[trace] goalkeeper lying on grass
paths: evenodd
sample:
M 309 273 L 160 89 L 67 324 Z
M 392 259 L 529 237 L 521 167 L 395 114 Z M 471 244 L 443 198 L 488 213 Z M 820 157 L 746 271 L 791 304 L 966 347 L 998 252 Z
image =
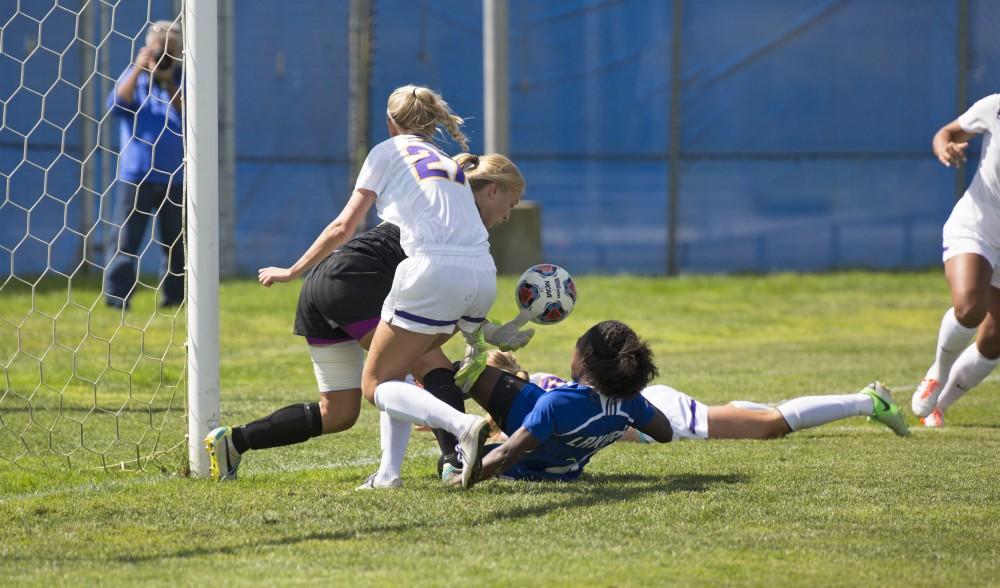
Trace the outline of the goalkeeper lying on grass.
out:
M 734 401 L 724 405 L 708 406 L 673 388 L 659 384 L 647 386 L 640 394 L 667 417 L 675 439 L 773 439 L 797 431 L 856 416 L 866 416 L 887 426 L 900 437 L 910 434 L 902 414 L 893 402 L 889 390 L 879 382 L 873 382 L 855 394 L 832 394 L 794 398 L 774 407 L 746 401 Z M 487 366 L 512 374 L 545 390 L 555 390 L 570 383 L 556 375 L 540 372 L 530 374 L 519 364 L 514 353 L 492 349 L 487 353 L 485 362 Z M 631 428 L 621 437 L 622 441 L 653 442 L 650 437 Z M 507 436 L 500 432 L 490 440 L 503 442 Z
M 550 391 L 486 364 L 485 352 L 474 357 L 455 380 L 467 385 L 469 395 L 489 412 L 509 439 L 484 457 L 481 470 L 474 482 L 502 474 L 507 478 L 534 480 L 573 480 L 578 478 L 591 457 L 602 448 L 621 438 L 631 426 L 654 440 L 667 443 L 673 437 L 670 424 L 664 415 L 639 394 L 657 373 L 650 348 L 626 325 L 618 321 L 604 321 L 588 329 L 577 341 L 570 367 L 574 382 Z M 450 464 L 444 464 L 443 479 L 454 482 L 461 479 Z
M 722 406 L 708 406 L 666 385 L 645 386 L 657 371 L 651 362 L 651 353 L 627 326 L 612 320 L 596 324 L 577 343 L 571 365 L 572 382 L 547 373 L 527 374 L 512 353 L 493 350 L 478 356 L 479 367 L 472 363 L 457 377 L 463 384 L 476 377 L 469 394 L 490 413 L 508 439 L 485 456 L 478 481 L 500 475 L 507 478 L 537 480 L 575 480 L 595 451 L 617 440 L 648 442 L 682 439 L 769 439 L 853 416 L 866 416 L 887 426 L 900 437 L 908 435 L 908 426 L 886 387 L 875 381 L 857 393 L 800 397 L 773 407 L 739 400 Z M 642 382 L 640 394 L 610 398 L 598 391 L 613 390 L 619 394 Z M 441 474 L 445 480 L 455 482 L 455 473 L 446 463 Z M 642 399 L 656 409 L 656 415 L 643 424 L 647 412 Z M 605 407 L 603 414 L 587 413 L 588 403 Z M 622 420 L 621 415 L 638 423 L 619 431 Z M 615 385 L 614 378 L 627 378 L 632 375 L 624 389 Z M 665 417 L 671 432 L 662 431 L 659 416 Z

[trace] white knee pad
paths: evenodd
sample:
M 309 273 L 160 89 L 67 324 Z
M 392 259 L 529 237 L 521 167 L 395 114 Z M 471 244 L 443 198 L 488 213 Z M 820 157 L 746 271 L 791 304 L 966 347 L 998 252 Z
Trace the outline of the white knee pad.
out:
M 321 393 L 355 389 L 360 389 L 364 364 L 364 351 L 355 340 L 329 345 L 310 345 L 309 349 L 319 390 Z

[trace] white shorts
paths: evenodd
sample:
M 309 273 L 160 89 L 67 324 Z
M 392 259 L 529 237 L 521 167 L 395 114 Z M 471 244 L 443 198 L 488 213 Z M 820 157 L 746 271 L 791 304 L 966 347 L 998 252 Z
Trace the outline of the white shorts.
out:
M 309 345 L 310 352 L 318 387 L 321 393 L 356 389 L 360 389 L 364 364 L 364 351 L 357 341 L 352 340 L 326 345 Z
M 957 203 L 943 229 L 943 261 L 947 261 L 956 255 L 970 253 L 979 255 L 987 260 L 994 269 L 991 285 L 996 288 L 1000 288 L 1000 216 L 990 207 L 983 207 L 967 193 Z
M 434 254 L 409 257 L 397 266 L 391 290 L 382 307 L 381 319 L 409 331 L 426 334 L 452 334 L 456 326 L 464 332 L 472 332 L 482 324 L 496 297 L 496 271 L 492 258 L 488 254 L 464 255 Z
M 662 385 L 654 385 L 646 388 L 641 392 L 642 396 L 665 415 L 671 425 L 675 439 L 695 439 L 704 440 L 708 439 L 708 406 L 668 386 Z

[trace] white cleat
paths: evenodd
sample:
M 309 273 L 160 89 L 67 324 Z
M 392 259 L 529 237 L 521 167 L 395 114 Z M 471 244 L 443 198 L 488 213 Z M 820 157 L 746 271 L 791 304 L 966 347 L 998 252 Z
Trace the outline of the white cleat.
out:
M 931 414 L 936 406 L 938 397 L 942 389 L 942 385 L 938 380 L 930 378 L 924 378 L 912 396 L 911 404 L 911 408 L 914 414 L 919 417 L 925 417 Z
M 467 489 L 471 487 L 475 482 L 482 465 L 483 448 L 489 435 L 490 428 L 487 419 L 476 416 L 476 421 L 465 434 L 460 437 L 459 442 L 460 453 L 463 465 L 462 472 L 462 487 Z
M 377 472 L 370 475 L 362 484 L 355 488 L 356 491 L 383 489 L 400 489 L 403 485 L 401 479 L 397 477 L 387 483 L 380 483 L 376 481 L 377 476 Z
M 936 406 L 926 417 L 921 418 L 921 423 L 928 428 L 940 428 L 944 426 L 943 413 Z

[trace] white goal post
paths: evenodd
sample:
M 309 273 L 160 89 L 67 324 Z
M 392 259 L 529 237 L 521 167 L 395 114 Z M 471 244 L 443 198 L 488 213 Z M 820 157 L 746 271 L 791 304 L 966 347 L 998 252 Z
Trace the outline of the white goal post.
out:
M 188 268 L 187 273 L 188 341 L 188 450 L 190 471 L 194 476 L 207 477 L 209 470 L 209 461 L 202 444 L 207 433 L 219 424 L 220 415 L 219 256 L 219 151 L 218 122 L 219 102 L 218 51 L 218 0 L 186 0 L 184 4 L 186 39 L 185 61 L 186 119 L 185 152 Z

